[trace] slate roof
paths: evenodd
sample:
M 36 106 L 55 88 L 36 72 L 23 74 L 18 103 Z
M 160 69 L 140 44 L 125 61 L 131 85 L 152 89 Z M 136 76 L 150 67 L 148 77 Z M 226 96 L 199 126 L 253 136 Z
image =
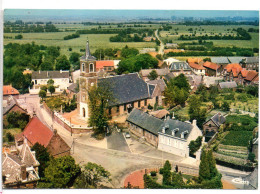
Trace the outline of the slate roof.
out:
M 150 132 L 157 136 L 158 136 L 158 132 L 160 129 L 163 123 L 163 121 L 142 111 L 138 109 L 133 109 L 129 115 L 127 119 L 127 121 L 141 128 L 145 129 L 145 130 Z
M 219 64 L 226 64 L 230 63 L 228 59 L 228 57 L 211 57 L 211 62 Z
M 158 75 L 159 76 L 163 76 L 167 74 L 168 72 L 169 74 L 169 69 L 163 68 L 165 69 L 144 69 L 140 71 L 140 73 L 142 76 L 143 77 L 147 77 L 151 72 L 151 71 L 155 70 Z
M 32 73 L 32 79 L 52 79 L 65 78 L 69 78 L 69 71 L 35 71 L 33 72 Z
M 166 86 L 165 82 L 163 81 L 165 80 L 160 79 L 158 80 L 151 80 L 146 83 L 157 85 L 158 85 L 161 91 L 163 92 L 165 90 Z
M 175 133 L 174 137 L 176 137 L 181 138 L 181 134 L 185 131 L 189 132 L 184 136 L 184 139 L 187 139 L 193 127 L 193 125 L 189 123 L 184 122 L 176 120 L 173 120 L 172 119 L 164 121 L 164 125 L 162 126 L 164 126 L 168 125 L 169 127 L 165 129 L 165 134 L 172 136 L 172 131 L 177 128 L 180 129 L 176 132 Z M 162 127 L 159 132 L 162 133 Z
M 237 83 L 234 81 L 230 82 L 220 82 L 219 85 L 221 89 L 228 88 L 236 88 L 237 87 Z
M 3 96 L 10 95 L 19 95 L 19 91 L 11 86 L 12 85 L 4 85 L 3 88 Z
M 25 112 L 28 112 L 22 108 L 18 103 L 18 100 L 16 99 L 12 96 L 10 96 L 8 100 L 8 102 L 7 106 L 3 107 L 3 115 L 7 114 L 15 105 L 17 106 Z
M 246 57 L 246 61 L 244 61 L 248 64 L 249 63 L 259 63 L 259 57 Z
M 150 96 L 152 96 L 153 93 L 156 86 L 154 85 L 149 85 L 151 84 L 148 85 L 149 91 Z
M 78 93 L 77 86 L 79 84 L 76 83 L 74 83 L 70 85 L 67 89 L 75 93 Z
M 245 57 L 228 57 L 228 59 L 230 62 L 231 63 L 241 63 L 244 58 L 245 60 Z
M 95 61 L 96 59 L 96 57 L 92 56 L 90 52 L 89 45 L 89 41 L 87 40 L 86 48 L 85 55 L 80 58 L 80 59 L 88 61 Z
M 169 69 L 172 71 L 179 71 L 183 69 L 184 71 L 187 70 L 191 70 L 190 65 L 189 67 L 188 63 L 184 62 L 172 62 L 170 65 Z
M 19 154 L 20 159 L 21 157 L 22 162 L 26 164 L 26 166 L 39 166 L 39 162 L 36 159 L 35 154 L 34 156 L 31 150 L 26 141 L 25 141 Z
M 148 84 L 145 82 L 140 78 L 139 77 L 137 73 L 132 73 L 130 74 L 122 75 L 104 78 L 99 79 L 98 82 L 99 85 L 105 84 L 109 84 L 111 90 L 116 101 L 112 102 L 111 102 L 110 106 L 118 105 L 132 102 L 144 99 L 150 98 L 150 96 L 148 90 Z
M 213 137 L 214 136 L 216 132 L 215 131 L 211 131 L 207 133 L 206 132 L 205 137 Z
M 224 122 L 225 124 L 226 118 L 225 117 L 220 114 L 222 113 L 218 113 L 216 114 L 207 121 L 205 123 L 209 121 L 210 120 L 211 120 L 215 123 L 217 127 L 221 127 L 219 126 L 222 125 Z

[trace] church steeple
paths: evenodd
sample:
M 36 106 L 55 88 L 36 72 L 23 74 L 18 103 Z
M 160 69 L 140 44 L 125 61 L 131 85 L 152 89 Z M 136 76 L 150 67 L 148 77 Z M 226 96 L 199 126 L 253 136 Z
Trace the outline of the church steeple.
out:
M 87 39 L 86 49 L 85 53 L 86 52 L 85 54 L 86 60 L 96 60 L 96 58 L 95 57 L 91 55 L 89 47 L 89 42 Z

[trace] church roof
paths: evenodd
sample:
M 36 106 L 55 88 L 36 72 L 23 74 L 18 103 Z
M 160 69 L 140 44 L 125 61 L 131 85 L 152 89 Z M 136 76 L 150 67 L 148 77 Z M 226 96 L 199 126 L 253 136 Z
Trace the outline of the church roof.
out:
M 104 84 L 108 83 L 111 90 L 115 99 L 109 106 L 113 106 L 132 102 L 140 100 L 149 98 L 150 97 L 148 89 L 149 89 L 148 84 L 141 79 L 138 75 L 137 73 L 130 73 L 132 74 L 121 75 L 105 78 L 103 78 L 99 79 L 99 83 L 97 84 Z

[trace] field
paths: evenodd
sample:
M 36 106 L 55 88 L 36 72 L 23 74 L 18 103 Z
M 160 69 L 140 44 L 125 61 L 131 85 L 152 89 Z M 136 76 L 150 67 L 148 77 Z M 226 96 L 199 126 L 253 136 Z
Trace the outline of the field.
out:
M 221 144 L 225 145 L 242 146 L 246 146 L 244 147 L 248 146 L 250 140 L 252 136 L 252 131 L 230 131 L 224 138 L 221 142 Z
M 234 28 L 238 28 L 240 27 L 247 30 L 250 28 L 257 28 L 259 27 L 246 25 L 242 26 L 230 25 L 226 25 L 200 26 L 195 26 L 175 25 L 171 25 L 174 27 L 169 31 L 162 31 L 161 30 L 160 35 L 164 41 L 165 39 L 169 40 L 173 40 L 174 43 L 193 42 L 190 40 L 185 41 L 181 40 L 178 40 L 179 36 L 182 35 L 192 35 L 193 32 L 196 31 L 196 36 L 207 35 L 205 34 L 212 35 L 219 35 L 221 32 L 221 35 L 232 35 L 236 33 L 230 31 Z M 230 46 L 234 46 L 246 48 L 259 48 L 259 33 L 250 33 L 253 39 L 249 40 L 209 40 L 213 42 L 215 46 L 225 47 Z M 194 31 L 188 31 L 191 27 Z M 174 32 L 178 32 L 177 36 Z M 175 29 L 179 30 L 175 31 Z
M 71 34 L 74 32 L 53 32 L 51 33 L 23 33 L 23 39 L 19 40 L 11 39 L 4 39 L 4 45 L 8 44 L 9 43 L 17 43 L 21 44 L 30 43 L 34 41 L 36 44 L 48 46 L 60 46 L 61 50 L 61 54 L 65 54 L 65 55 L 69 56 L 71 52 L 76 52 L 80 53 L 80 49 L 84 49 L 85 48 L 87 39 L 89 40 L 90 44 L 90 49 L 93 53 L 96 49 L 101 48 L 117 48 L 121 49 L 127 45 L 130 47 L 133 47 L 139 49 L 153 47 L 153 48 L 157 45 L 153 42 L 110 42 L 109 39 L 110 37 L 116 35 L 114 34 L 82 34 L 79 38 L 67 40 L 64 40 L 63 37 Z M 14 37 L 18 34 L 12 33 L 6 33 L 5 36 L 10 36 Z M 68 51 L 69 48 L 72 48 L 72 51 Z

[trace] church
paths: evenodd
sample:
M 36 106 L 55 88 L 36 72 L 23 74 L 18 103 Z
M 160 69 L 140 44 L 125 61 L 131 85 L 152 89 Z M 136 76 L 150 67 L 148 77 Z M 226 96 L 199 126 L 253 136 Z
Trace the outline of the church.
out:
M 105 81 L 114 86 L 111 89 L 116 102 L 110 103 L 110 107 L 108 111 L 109 115 L 113 118 L 130 113 L 133 108 L 147 110 L 149 104 L 152 106 L 156 105 L 161 106 L 162 104 L 162 92 L 158 84 L 151 84 L 147 83 L 141 79 L 137 73 L 133 73 L 122 75 L 110 76 L 104 77 L 104 75 L 97 70 L 97 64 L 98 62 L 95 57 L 91 55 L 89 47 L 89 43 L 87 40 L 85 55 L 80 58 L 80 66 L 79 97 L 78 102 L 79 112 L 80 116 L 87 119 L 89 118 L 88 101 L 88 90 L 90 87 Z

